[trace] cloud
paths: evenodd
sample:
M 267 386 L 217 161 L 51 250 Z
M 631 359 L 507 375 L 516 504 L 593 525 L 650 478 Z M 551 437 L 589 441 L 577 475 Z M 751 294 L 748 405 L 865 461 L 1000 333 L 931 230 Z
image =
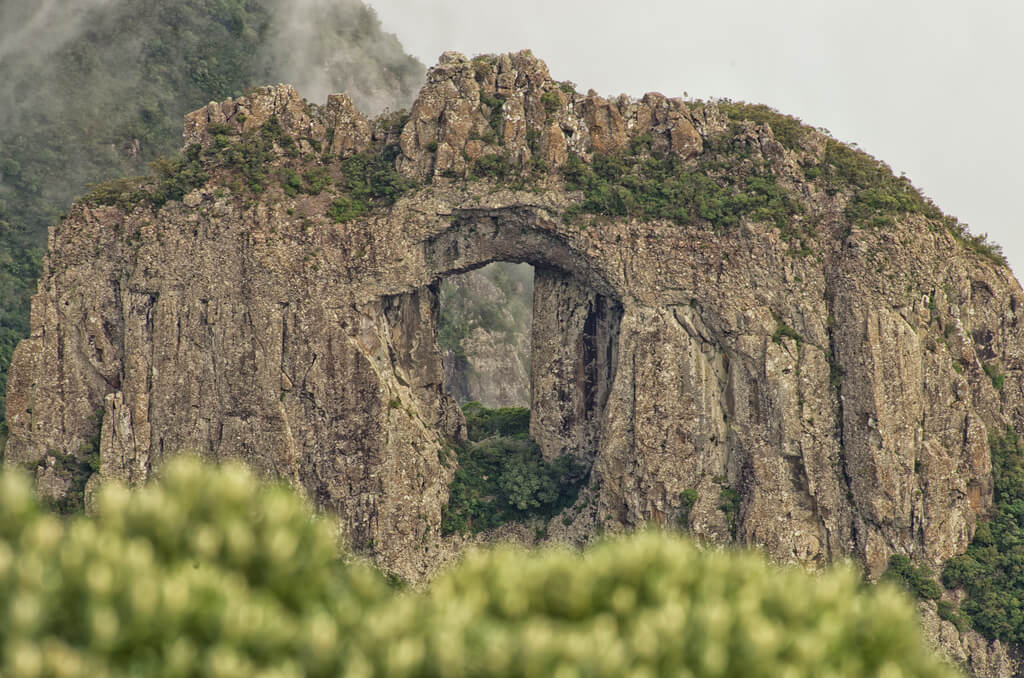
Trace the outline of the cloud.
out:
M 90 12 L 115 4 L 122 0 L 77 0 L 71 3 L 64 0 L 43 0 L 37 3 L 14 2 L 0 5 L 0 26 L 16 26 L 17 28 L 0 36 L 0 61 L 12 58 L 31 56 L 40 58 L 52 53 L 77 36 L 83 21 Z
M 424 68 L 418 61 L 407 55 L 394 35 L 383 33 L 375 11 L 358 0 L 274 0 L 269 4 L 274 18 L 261 56 L 267 60 L 267 71 L 283 81 L 293 84 L 304 97 L 315 102 L 325 102 L 328 93 L 346 91 L 365 113 L 376 114 L 386 108 L 406 107 L 410 104 L 423 78 Z

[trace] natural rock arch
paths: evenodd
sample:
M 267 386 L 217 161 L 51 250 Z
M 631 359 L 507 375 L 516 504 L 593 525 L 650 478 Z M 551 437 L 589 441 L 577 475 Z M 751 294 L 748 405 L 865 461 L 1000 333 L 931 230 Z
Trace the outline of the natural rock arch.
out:
M 820 564 L 852 553 L 876 576 L 894 551 L 936 564 L 962 551 L 992 499 L 987 429 L 1021 422 L 1021 291 L 1008 271 L 971 255 L 947 233 L 913 217 L 901 222 L 898 233 L 850 228 L 841 218 L 844 196 L 827 196 L 806 183 L 799 158 L 779 144 L 765 124 L 740 126 L 745 151 L 772 167 L 788 191 L 804 200 L 822 226 L 805 244 L 811 255 L 795 253 L 773 224 L 746 219 L 731 230 L 624 218 L 597 220 L 584 229 L 562 218 L 580 200 L 553 176 L 526 191 L 468 177 L 472 160 L 501 147 L 516 164 L 538 157 L 557 169 L 569 155 L 625 149 L 631 138 L 648 134 L 651 148 L 690 159 L 730 126 L 713 105 L 697 108 L 659 95 L 613 101 L 563 90 L 531 54 L 472 61 L 450 54 L 435 68 L 400 134 L 396 167 L 425 183 L 391 207 L 339 225 L 328 220 L 329 195 L 287 196 L 275 187 L 258 200 L 223 176 L 156 210 L 79 204 L 51 234 L 45 272 L 33 304 L 32 336 L 17 349 L 9 379 L 7 460 L 35 467 L 44 486 L 63 491 L 55 453 L 76 454 L 96 431 L 96 410 L 102 407 L 101 476 L 141 483 L 170 454 L 190 449 L 213 458 L 242 458 L 265 474 L 286 477 L 339 519 L 352 542 L 404 576 L 421 577 L 460 545 L 440 538 L 440 514 L 453 472 L 440 453 L 461 427 L 460 413 L 443 389 L 435 337 L 437 279 L 496 260 L 529 262 L 538 268 L 534 331 L 534 433 L 548 456 L 566 451 L 592 459 L 590 480 L 575 508 L 549 525 L 551 537 L 581 542 L 603 530 L 678 523 L 705 539 L 758 544 L 778 560 Z M 187 121 L 186 142 L 215 147 L 217 132 L 257 133 L 272 117 L 295 138 L 299 156 L 320 167 L 325 154 L 365 151 L 379 134 L 342 96 L 317 109 L 283 85 L 197 111 Z M 978 351 L 1002 364 L 1007 379 L 998 393 L 982 370 Z M 506 98 L 495 141 L 481 93 Z M 681 494 L 692 489 L 697 501 L 687 508 Z

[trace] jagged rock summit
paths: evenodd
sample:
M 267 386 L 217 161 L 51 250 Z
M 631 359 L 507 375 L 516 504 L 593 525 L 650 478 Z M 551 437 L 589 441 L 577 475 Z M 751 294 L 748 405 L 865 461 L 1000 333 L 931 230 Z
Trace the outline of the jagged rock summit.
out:
M 20 344 L 9 372 L 7 460 L 35 469 L 41 491 L 60 498 L 86 481 L 81 461 L 98 448 L 99 468 L 84 493 L 103 477 L 143 483 L 169 455 L 189 450 L 214 459 L 237 458 L 303 489 L 315 506 L 337 515 L 349 541 L 404 577 L 421 578 L 459 547 L 459 538 L 442 538 L 440 524 L 454 470 L 448 447 L 465 436 L 463 416 L 445 391 L 436 337 L 438 280 L 499 260 L 535 265 L 531 431 L 547 457 L 573 453 L 591 470 L 578 502 L 544 526 L 547 538 L 581 543 L 606 530 L 677 524 L 706 540 L 757 545 L 776 560 L 817 566 L 852 555 L 876 578 L 894 553 L 936 566 L 964 550 L 994 497 L 987 433 L 1010 427 L 1024 432 L 1024 295 L 1010 271 L 923 202 L 881 199 L 873 187 L 883 169 L 811 128 L 742 116 L 743 107 L 648 96 L 610 100 L 552 80 L 543 61 L 525 53 L 470 59 L 448 52 L 432 70 L 409 115 L 366 119 L 344 95 L 332 95 L 324 107 L 308 104 L 289 86 L 264 88 L 188 115 L 183 159 L 154 180 L 119 184 L 85 197 L 51 233 L 44 273 L 32 306 L 32 336 Z M 932 617 L 947 645 L 981 675 L 1012 675 L 1007 650 Z M 653 176 L 676 193 L 643 183 Z

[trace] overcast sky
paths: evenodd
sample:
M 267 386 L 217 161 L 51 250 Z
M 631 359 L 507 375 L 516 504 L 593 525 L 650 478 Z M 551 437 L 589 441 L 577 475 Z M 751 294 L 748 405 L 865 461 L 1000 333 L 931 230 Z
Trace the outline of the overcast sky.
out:
M 857 0 L 728 0 L 693 2 L 682 0 L 371 0 L 387 30 L 396 33 L 407 50 L 430 66 L 445 49 L 470 54 L 530 49 L 547 63 L 554 78 L 574 80 L 582 92 L 592 88 L 603 94 L 661 92 L 669 96 L 722 97 L 767 104 L 829 131 L 842 141 L 853 142 L 906 175 L 945 211 L 968 223 L 975 233 L 986 232 L 1004 248 L 1016 272 L 1024 274 L 1024 237 L 1021 233 L 1024 191 L 1024 3 L 1014 0 Z

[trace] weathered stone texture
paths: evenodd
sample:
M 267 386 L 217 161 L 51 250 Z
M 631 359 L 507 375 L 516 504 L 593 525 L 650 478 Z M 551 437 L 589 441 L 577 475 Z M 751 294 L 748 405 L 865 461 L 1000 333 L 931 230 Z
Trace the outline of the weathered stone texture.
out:
M 341 226 L 328 221 L 324 196 L 285 197 L 276 187 L 256 202 L 213 183 L 157 211 L 78 207 L 53 232 L 32 315 L 32 335 L 15 351 L 7 397 L 8 460 L 47 471 L 47 451 L 75 452 L 95 433 L 94 412 L 103 408 L 101 475 L 141 482 L 171 453 L 191 449 L 211 458 L 242 458 L 266 475 L 288 478 L 318 506 L 338 515 L 351 542 L 406 577 L 422 577 L 452 550 L 438 530 L 452 472 L 442 448 L 463 435 L 461 415 L 446 392 L 435 336 L 437 280 L 497 260 L 531 263 L 539 270 L 534 312 L 533 431 L 548 456 L 568 451 L 593 464 L 579 504 L 550 523 L 550 533 L 583 542 L 602 531 L 679 523 L 685 489 L 698 492 L 685 527 L 700 538 L 756 545 L 778 560 L 815 566 L 852 555 L 877 577 L 895 552 L 934 566 L 963 551 L 993 499 L 987 433 L 1009 425 L 1024 431 L 1024 295 L 1009 271 L 967 250 L 947 232 L 911 215 L 889 230 L 861 230 L 842 220 L 844 194 L 826 195 L 805 182 L 796 156 L 775 141 L 768 126 L 743 123 L 740 133 L 822 225 L 797 254 L 771 224 L 746 221 L 730 230 L 616 219 L 597 220 L 584 230 L 564 223 L 561 214 L 578 199 L 553 180 L 520 192 L 487 182 L 457 180 L 480 154 L 499 152 L 523 163 L 536 151 L 553 167 L 569 156 L 615 149 L 648 132 L 652 148 L 694 157 L 727 123 L 712 103 L 692 112 L 685 103 L 653 94 L 637 101 L 563 92 L 531 54 L 472 60 L 450 53 L 433 69 L 400 137 L 399 170 L 428 183 L 387 210 Z M 187 118 L 186 142 L 209 144 L 211 122 L 254 128 L 274 114 L 288 131 L 347 153 L 370 142 L 365 121 L 340 98 L 323 111 L 304 106 L 287 86 L 200 110 Z M 982 675 L 1011 675 L 998 650 L 970 638 L 956 643 Z M 496 135 L 482 94 L 505 97 Z M 1006 381 L 998 390 L 982 368 L 997 364 Z M 731 491 L 738 497 L 735 514 L 722 509 Z M 558 106 L 545 108 L 542 96 L 555 90 Z

